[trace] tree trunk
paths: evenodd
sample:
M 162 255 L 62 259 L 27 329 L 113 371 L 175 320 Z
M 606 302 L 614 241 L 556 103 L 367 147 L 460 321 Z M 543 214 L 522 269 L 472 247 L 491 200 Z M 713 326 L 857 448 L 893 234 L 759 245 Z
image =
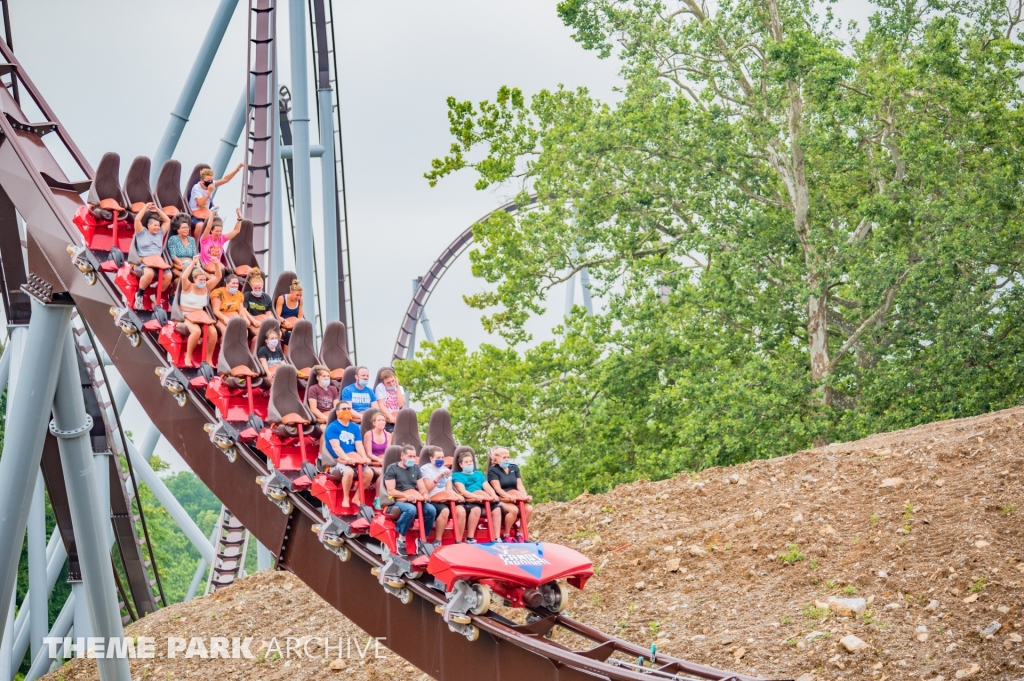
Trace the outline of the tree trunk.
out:
M 807 323 L 808 347 L 810 358 L 812 379 L 816 385 L 816 393 L 819 403 L 827 405 L 832 403 L 831 392 L 823 383 L 829 372 L 829 361 L 827 330 L 827 294 L 820 297 L 812 294 L 808 300 L 808 314 Z M 812 290 L 818 288 L 817 281 L 811 281 Z

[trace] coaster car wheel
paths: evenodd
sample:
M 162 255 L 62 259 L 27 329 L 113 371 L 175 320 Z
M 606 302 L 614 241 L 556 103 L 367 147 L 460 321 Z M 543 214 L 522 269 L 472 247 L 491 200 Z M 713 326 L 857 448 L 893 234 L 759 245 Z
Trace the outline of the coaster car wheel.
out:
M 468 641 L 472 642 L 476 641 L 479 637 L 479 629 L 474 625 L 469 625 L 467 629 L 464 634 Z
M 473 585 L 473 590 L 476 597 L 476 603 L 470 608 L 470 612 L 476 615 L 481 615 L 485 613 L 490 609 L 491 599 L 491 589 L 486 585 L 477 583 Z
M 398 596 L 400 601 L 403 605 L 407 605 L 411 604 L 414 599 L 414 595 L 412 591 L 405 587 Z

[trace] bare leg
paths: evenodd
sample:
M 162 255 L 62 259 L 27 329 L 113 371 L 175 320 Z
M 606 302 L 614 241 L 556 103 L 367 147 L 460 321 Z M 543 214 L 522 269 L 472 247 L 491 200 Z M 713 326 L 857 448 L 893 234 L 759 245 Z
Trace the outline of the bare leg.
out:
M 343 506 L 348 506 L 350 502 L 350 492 L 352 485 L 354 475 L 354 471 L 350 468 L 346 468 L 343 472 L 341 486 L 342 488 Z
M 189 335 L 187 341 L 185 362 L 185 366 L 190 368 L 194 366 L 192 362 L 193 353 L 201 337 L 202 333 L 201 326 L 192 322 L 186 320 L 185 323 L 189 331 Z
M 139 291 L 145 291 L 153 281 L 155 274 L 154 269 L 145 266 L 143 274 L 139 280 Z
M 518 507 L 513 504 L 507 503 L 502 503 L 501 506 L 505 512 L 504 531 L 503 536 L 507 536 L 511 534 L 512 528 L 518 517 Z
M 465 534 L 464 535 L 465 538 L 475 538 L 476 533 L 481 515 L 481 510 L 478 508 L 473 508 L 468 515 L 468 521 Z
M 160 287 L 160 292 L 165 292 L 168 288 L 172 280 L 171 270 L 163 270 L 162 281 Z
M 207 333 L 208 335 L 206 347 L 206 360 L 208 364 L 213 365 L 213 356 L 218 336 L 217 333 L 217 329 L 215 325 L 207 325 Z
M 461 542 L 464 538 L 464 534 L 466 518 L 466 511 L 464 505 L 458 503 L 455 508 L 456 518 L 455 516 L 454 528 L 455 538 L 457 542 Z

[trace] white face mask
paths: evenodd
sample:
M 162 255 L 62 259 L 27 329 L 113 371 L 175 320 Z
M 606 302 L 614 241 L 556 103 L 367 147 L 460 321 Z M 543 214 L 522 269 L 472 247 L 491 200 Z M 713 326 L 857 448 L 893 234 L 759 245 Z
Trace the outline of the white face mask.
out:
M 326 389 L 328 388 L 330 384 L 330 380 L 328 379 L 320 379 L 319 384 L 322 388 Z
M 267 342 L 267 346 L 272 350 L 276 349 L 278 345 L 279 341 L 278 339 L 268 339 Z

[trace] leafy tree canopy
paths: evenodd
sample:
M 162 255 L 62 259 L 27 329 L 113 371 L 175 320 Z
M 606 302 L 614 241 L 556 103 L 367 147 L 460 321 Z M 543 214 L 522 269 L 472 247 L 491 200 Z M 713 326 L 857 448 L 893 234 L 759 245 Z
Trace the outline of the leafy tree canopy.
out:
M 529 98 L 507 86 L 489 103 L 448 101 L 453 145 L 426 175 L 431 184 L 462 168 L 477 172 L 479 189 L 507 182 L 538 198 L 532 211 L 498 214 L 474 230 L 473 272 L 492 286 L 465 299 L 486 313 L 483 324 L 511 344 L 511 351 L 486 346 L 471 354 L 456 341 L 442 340 L 402 368 L 418 399 L 450 406 L 461 438 L 474 445 L 504 440 L 531 454 L 524 472 L 541 496 L 561 498 L 636 478 L 775 455 L 808 445 L 1010 406 L 1021 399 L 1021 332 L 1022 168 L 1020 1 L 878 0 L 867 28 L 844 39 L 826 4 L 800 0 L 564 0 L 557 10 L 582 47 L 621 60 L 624 83 L 619 103 L 600 103 L 584 89 L 542 91 Z M 585 267 L 606 305 L 598 316 L 569 318 L 554 341 L 524 350 L 524 322 L 543 310 L 551 289 Z

